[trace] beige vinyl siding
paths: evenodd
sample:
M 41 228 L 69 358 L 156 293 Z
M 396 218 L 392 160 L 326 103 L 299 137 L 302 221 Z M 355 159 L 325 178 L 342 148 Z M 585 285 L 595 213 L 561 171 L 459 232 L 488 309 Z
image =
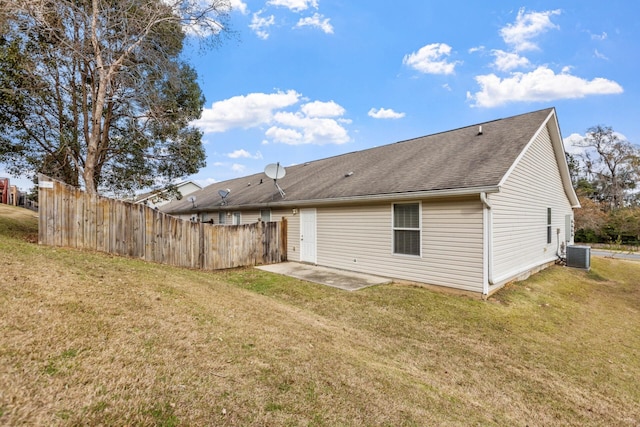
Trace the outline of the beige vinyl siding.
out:
M 499 193 L 490 195 L 493 219 L 493 276 L 495 282 L 504 282 L 530 269 L 555 260 L 559 236 L 561 243 L 565 237 L 565 215 L 572 215 L 572 209 L 564 191 L 548 130 L 545 126 L 530 146 L 505 182 Z M 552 242 L 547 245 L 547 208 L 552 208 Z M 560 229 L 560 234 L 556 234 L 556 229 Z
M 482 206 L 479 201 L 453 201 L 441 202 L 422 201 L 422 231 L 421 236 L 422 256 L 398 255 L 393 253 L 392 203 L 364 206 L 317 208 L 317 257 L 319 265 L 369 273 L 391 278 L 451 287 L 478 292 L 482 292 L 483 264 L 482 249 L 483 245 Z M 289 235 L 294 235 L 290 227 Z
M 251 211 L 241 211 L 241 220 L 240 224 L 242 225 L 246 224 L 250 224 L 258 222 L 260 219 L 260 211 L 258 210 L 253 210 Z
M 182 214 L 178 215 L 172 215 L 182 220 L 189 221 L 191 219 L 192 215 L 193 214 Z
M 288 208 L 286 209 L 272 209 L 271 216 L 272 221 L 281 221 L 283 217 L 287 219 L 287 257 L 288 261 L 299 261 L 300 259 L 299 251 L 300 239 L 300 229 L 299 214 L 293 215 L 293 208 Z

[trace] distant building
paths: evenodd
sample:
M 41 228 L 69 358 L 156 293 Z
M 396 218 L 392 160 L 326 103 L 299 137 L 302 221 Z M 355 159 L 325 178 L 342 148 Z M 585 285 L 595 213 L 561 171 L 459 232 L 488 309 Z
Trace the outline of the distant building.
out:
M 5 204 L 9 204 L 8 199 L 9 201 L 10 183 L 9 178 L 1 178 L 0 176 L 0 203 Z
M 15 206 L 28 207 L 32 206 L 26 206 L 30 203 L 27 199 L 27 195 L 25 192 L 21 192 L 16 185 L 11 185 L 9 178 L 0 178 L 0 204 L 6 204 Z

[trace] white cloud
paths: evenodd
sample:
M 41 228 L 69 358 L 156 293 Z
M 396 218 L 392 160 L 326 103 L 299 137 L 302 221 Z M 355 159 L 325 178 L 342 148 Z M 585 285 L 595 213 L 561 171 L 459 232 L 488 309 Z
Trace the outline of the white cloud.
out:
M 578 145 L 584 140 L 584 136 L 576 133 L 572 133 L 572 134 L 564 138 L 563 141 L 565 151 L 573 155 L 580 155 L 585 152 L 585 148 Z
M 551 22 L 551 16 L 560 14 L 562 12 L 559 9 L 541 12 L 531 12 L 525 13 L 525 9 L 521 8 L 518 13 L 514 24 L 509 24 L 501 29 L 500 33 L 504 41 L 508 44 L 514 47 L 515 51 L 537 50 L 538 46 L 530 40 L 551 29 L 560 28 Z
M 595 48 L 594 55 L 595 57 L 601 59 L 605 60 L 609 60 L 609 58 L 603 54 L 601 53 L 596 49 Z
M 233 11 L 237 11 L 245 15 L 248 13 L 247 4 L 245 3 L 241 0 L 231 0 L 230 3 L 231 8 Z
M 405 117 L 405 113 L 400 113 L 396 112 L 392 109 L 388 109 L 382 108 L 379 109 L 371 108 L 368 113 L 370 117 L 378 119 L 397 119 Z
M 233 128 L 252 128 L 271 122 L 275 111 L 298 103 L 301 95 L 292 89 L 286 92 L 279 91 L 271 94 L 259 93 L 254 93 L 232 97 L 225 100 L 214 102 L 210 108 L 204 108 L 200 119 L 192 123 L 205 133 L 223 132 Z
M 452 91 L 452 89 L 448 83 L 444 83 L 442 86 L 442 88 L 448 91 Z
M 341 106 L 333 101 L 325 102 L 317 101 L 304 104 L 301 108 L 301 111 L 308 117 L 335 117 L 344 115 L 345 109 Z
M 231 167 L 231 170 L 235 172 L 240 173 L 244 172 L 246 170 L 246 166 L 241 164 L 234 163 Z
M 268 17 L 264 17 L 260 16 L 263 12 L 262 10 L 253 14 L 252 20 L 249 26 L 256 34 L 260 39 L 266 40 L 269 36 L 268 28 L 275 24 L 275 18 L 273 14 Z
M 306 26 L 308 26 L 321 29 L 324 33 L 329 34 L 333 34 L 334 31 L 329 18 L 324 18 L 323 14 L 315 13 L 310 17 L 301 18 L 294 27 L 300 28 Z
M 476 80 L 482 90 L 473 94 L 467 93 L 468 100 L 473 101 L 475 106 L 482 107 L 494 107 L 512 102 L 525 102 L 548 101 L 560 99 L 576 99 L 591 95 L 618 94 L 623 92 L 623 88 L 616 82 L 603 78 L 596 78 L 588 80 L 569 74 L 566 68 L 559 74 L 555 74 L 554 71 L 544 66 L 540 66 L 534 71 L 527 73 L 514 73 L 509 77 L 503 79 L 493 74 L 476 76 Z
M 565 151 L 575 156 L 578 156 L 586 154 L 590 154 L 597 157 L 597 152 L 594 147 L 584 146 L 585 140 L 587 139 L 587 135 L 582 135 L 577 133 L 573 133 L 563 139 Z M 625 135 L 614 131 L 613 134 L 618 138 L 623 141 L 628 141 Z
M 468 53 L 470 53 L 481 52 L 485 50 L 485 47 L 481 45 L 479 46 L 470 48 L 469 50 L 468 48 Z
M 316 117 L 309 117 L 301 112 L 294 113 L 288 112 L 280 112 L 274 115 L 274 121 L 279 124 L 267 130 L 266 135 L 274 140 L 274 141 L 292 145 L 309 144 L 317 144 L 321 145 L 329 143 L 338 144 L 346 143 L 350 141 L 347 130 L 335 119 Z
M 317 0 L 269 0 L 266 4 L 273 6 L 279 6 L 287 8 L 295 12 L 300 12 L 309 8 L 309 7 L 318 8 L 318 4 Z
M 492 50 L 492 54 L 495 58 L 494 67 L 501 71 L 509 71 L 518 68 L 528 67 L 531 66 L 529 60 L 525 57 L 520 56 L 519 54 L 496 49 L 497 50 Z
M 423 73 L 434 74 L 450 74 L 454 73 L 455 65 L 459 63 L 458 61 L 454 62 L 447 62 L 446 58 L 451 54 L 451 47 L 443 43 L 433 43 L 422 47 L 416 52 L 404 56 L 403 60 L 403 64 Z
M 265 125 L 271 125 L 265 133 L 266 139 L 262 143 L 279 142 L 289 144 L 342 144 L 351 140 L 344 125 L 350 124 L 351 120 L 342 117 L 345 113 L 345 109 L 334 101 L 323 102 L 319 101 L 308 102 L 302 105 L 296 113 L 283 110 L 294 105 L 302 99 L 302 95 L 293 90 L 285 92 L 280 91 L 271 94 L 259 93 L 237 96 L 213 103 L 212 107 L 203 109 L 202 118 L 192 123 L 205 133 L 223 132 L 236 128 L 248 129 Z M 263 158 L 259 151 L 254 156 L 242 148 L 226 155 L 231 158 Z
M 303 134 L 298 131 L 294 129 L 289 129 L 281 128 L 274 126 L 265 131 L 267 136 L 275 141 L 290 145 L 296 145 L 300 144 L 303 139 Z M 264 140 L 263 144 L 268 144 L 268 142 Z
M 197 1 L 186 2 L 175 0 L 162 0 L 162 3 L 172 9 L 176 15 L 181 17 L 182 27 L 187 35 L 198 38 L 206 38 L 220 33 L 225 28 L 220 19 L 220 17 L 232 11 L 233 5 L 235 4 L 240 7 L 242 0 L 233 0 L 230 2 L 217 2 L 215 8 L 209 8 L 207 4 Z
M 608 36 L 609 35 L 605 32 L 601 33 L 603 34 L 591 34 L 591 39 L 594 40 L 601 40 L 599 41 L 605 40 Z
M 243 158 L 258 159 L 262 159 L 262 155 L 258 150 L 255 155 L 253 155 L 247 151 L 243 149 L 239 149 L 227 154 L 227 157 L 232 158 Z

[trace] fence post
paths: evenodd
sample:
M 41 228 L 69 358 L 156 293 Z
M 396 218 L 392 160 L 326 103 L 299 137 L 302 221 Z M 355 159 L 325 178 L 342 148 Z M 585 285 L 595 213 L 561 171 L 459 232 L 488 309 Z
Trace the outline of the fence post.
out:
M 201 269 L 204 265 L 204 249 L 205 245 L 204 232 L 204 223 L 200 222 L 199 221 L 198 233 L 199 243 L 198 248 L 199 246 L 198 255 L 198 261 L 197 268 Z
M 287 232 L 288 228 L 288 221 L 286 217 L 282 217 L 280 233 L 279 239 L 280 241 L 280 262 L 286 262 L 288 258 L 287 251 L 288 250 L 287 245 L 287 240 L 288 236 Z

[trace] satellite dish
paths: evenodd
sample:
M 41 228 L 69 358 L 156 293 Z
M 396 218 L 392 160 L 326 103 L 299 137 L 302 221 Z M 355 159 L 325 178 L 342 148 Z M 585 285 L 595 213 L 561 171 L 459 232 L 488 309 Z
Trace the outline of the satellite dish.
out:
M 222 199 L 222 205 L 225 205 L 226 203 L 226 198 L 232 190 L 228 189 L 228 188 L 225 190 L 222 189 L 218 191 L 218 193 Z
M 285 168 L 278 163 L 273 164 L 272 162 L 272 164 L 268 164 L 265 168 L 264 172 L 267 176 L 268 177 L 275 180 L 283 178 L 286 174 L 286 172 Z
M 264 173 L 270 178 L 274 180 L 274 183 L 280 194 L 283 199 L 286 197 L 285 193 L 279 185 L 278 186 L 277 180 L 282 178 L 286 175 L 286 171 L 284 167 L 280 166 L 279 162 L 274 164 L 268 164 L 265 168 Z

